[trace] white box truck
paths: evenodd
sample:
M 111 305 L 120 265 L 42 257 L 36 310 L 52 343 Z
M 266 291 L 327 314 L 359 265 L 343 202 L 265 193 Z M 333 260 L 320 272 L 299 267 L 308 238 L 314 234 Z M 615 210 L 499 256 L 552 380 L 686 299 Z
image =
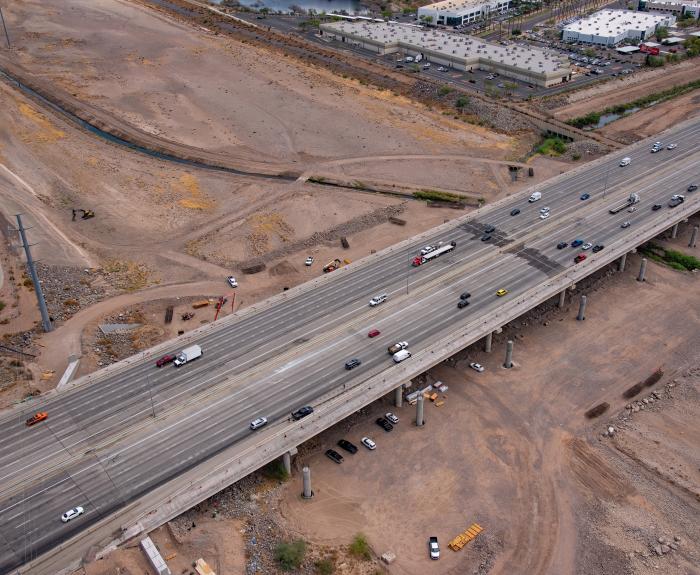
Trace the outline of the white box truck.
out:
M 179 367 L 184 364 L 202 356 L 202 348 L 198 345 L 193 345 L 184 349 L 179 353 L 174 361 L 175 366 Z
M 541 199 L 542 195 L 540 192 L 535 192 L 529 197 L 528 201 L 531 203 L 535 202 Z

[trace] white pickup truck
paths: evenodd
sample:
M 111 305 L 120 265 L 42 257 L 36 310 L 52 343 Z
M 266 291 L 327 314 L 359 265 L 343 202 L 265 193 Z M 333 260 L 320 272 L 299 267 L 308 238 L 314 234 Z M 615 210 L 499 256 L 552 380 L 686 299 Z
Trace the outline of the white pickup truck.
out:
M 177 356 L 174 361 L 174 365 L 178 367 L 197 358 L 201 357 L 203 354 L 201 347 L 198 345 L 192 345 L 182 350 Z

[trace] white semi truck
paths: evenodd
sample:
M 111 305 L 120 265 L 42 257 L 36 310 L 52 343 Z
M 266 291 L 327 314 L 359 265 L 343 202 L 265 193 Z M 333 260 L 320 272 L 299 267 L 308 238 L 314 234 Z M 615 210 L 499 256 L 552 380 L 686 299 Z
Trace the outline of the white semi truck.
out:
M 179 353 L 174 361 L 174 365 L 178 367 L 184 364 L 202 356 L 203 354 L 201 347 L 198 345 L 193 345 L 184 349 Z
M 432 251 L 426 254 L 417 256 L 413 258 L 411 265 L 415 267 L 419 266 L 429 261 L 437 258 L 446 253 L 450 252 L 454 250 L 456 246 L 456 241 L 451 241 L 449 244 L 443 245 Z
M 632 193 L 624 202 L 620 204 L 609 209 L 609 213 L 615 214 L 639 202 L 640 201 L 640 197 L 638 193 Z

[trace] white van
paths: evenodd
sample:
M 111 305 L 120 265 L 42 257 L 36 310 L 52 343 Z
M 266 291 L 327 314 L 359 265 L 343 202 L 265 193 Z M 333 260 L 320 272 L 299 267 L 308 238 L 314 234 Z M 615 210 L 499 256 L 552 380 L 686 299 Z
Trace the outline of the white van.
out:
M 532 203 L 537 201 L 541 199 L 542 195 L 541 192 L 534 192 L 529 198 L 528 202 Z
M 629 165 L 631 162 L 631 158 L 627 157 L 626 157 L 621 160 L 619 165 L 622 167 Z
M 372 307 L 379 305 L 385 301 L 386 301 L 388 295 L 385 293 L 379 295 L 372 298 L 369 302 L 369 306 Z
M 411 357 L 411 353 L 405 349 L 403 349 L 393 355 L 393 360 L 395 363 L 399 363 L 410 357 Z

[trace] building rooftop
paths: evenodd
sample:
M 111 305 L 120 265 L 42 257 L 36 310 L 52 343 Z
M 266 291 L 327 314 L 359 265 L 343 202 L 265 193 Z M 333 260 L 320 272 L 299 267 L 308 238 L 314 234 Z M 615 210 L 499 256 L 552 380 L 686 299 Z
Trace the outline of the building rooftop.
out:
M 422 9 L 450 12 L 460 12 L 477 8 L 488 3 L 488 0 L 442 0 L 432 4 L 421 6 Z
M 410 45 L 419 51 L 424 50 L 443 54 L 447 57 L 460 58 L 469 58 L 480 57 L 496 63 L 538 73 L 551 73 L 561 70 L 568 70 L 569 66 L 566 57 L 554 52 L 547 52 L 541 49 L 511 44 L 505 46 L 488 43 L 479 38 L 432 29 L 410 27 L 399 24 L 356 22 L 342 21 L 322 25 L 324 29 L 330 29 L 338 33 L 384 45 L 399 44 Z
M 663 14 L 623 10 L 601 10 L 584 19 L 579 20 L 566 26 L 565 30 L 585 35 L 604 36 L 616 36 L 630 30 L 647 29 L 665 21 L 669 17 Z

